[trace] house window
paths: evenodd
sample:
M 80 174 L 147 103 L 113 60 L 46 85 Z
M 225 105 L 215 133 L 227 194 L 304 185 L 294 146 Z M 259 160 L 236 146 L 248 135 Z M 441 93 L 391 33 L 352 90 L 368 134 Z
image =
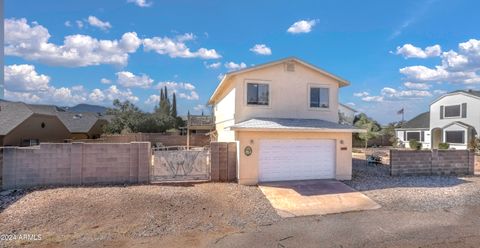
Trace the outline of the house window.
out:
M 313 108 L 329 108 L 329 88 L 311 87 L 310 89 L 310 107 Z
M 415 139 L 416 141 L 420 141 L 421 139 L 421 137 L 420 132 L 407 132 L 407 141 L 409 141 Z
M 255 83 L 247 83 L 247 104 L 250 105 L 269 105 L 269 85 L 267 84 Z
M 23 141 L 22 139 L 22 145 L 20 146 L 36 146 L 40 144 L 39 139 L 24 139 Z
M 444 117 L 448 118 L 459 117 L 461 116 L 461 105 L 452 105 L 450 106 L 445 106 Z
M 445 141 L 448 143 L 464 144 L 465 142 L 465 131 L 445 131 Z

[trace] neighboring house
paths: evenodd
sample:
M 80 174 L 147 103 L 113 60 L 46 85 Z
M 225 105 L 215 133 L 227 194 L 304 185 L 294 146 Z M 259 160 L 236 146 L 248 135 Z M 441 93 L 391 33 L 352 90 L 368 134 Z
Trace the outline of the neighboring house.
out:
M 238 178 L 240 184 L 256 184 L 263 181 L 295 180 L 336 178 L 342 180 L 350 180 L 352 171 L 352 132 L 364 131 L 348 125 L 339 124 L 339 113 L 338 92 L 340 87 L 348 86 L 349 82 L 306 62 L 296 58 L 288 58 L 228 73 L 222 79 L 209 101 L 213 108 L 218 141 L 227 142 L 238 141 Z
M 448 93 L 440 97 L 431 103 L 428 117 L 420 118 L 418 115 L 415 119 L 419 118 L 424 120 L 414 123 L 401 129 L 397 129 L 397 137 L 406 143 L 408 148 L 408 140 L 415 138 L 419 138 L 424 145 L 424 147 L 437 149 L 440 143 L 449 143 L 450 148 L 459 149 L 467 149 L 469 142 L 479 134 L 480 126 L 480 91 L 468 90 L 460 90 Z M 410 132 L 418 131 L 420 130 L 424 133 L 424 137 L 413 134 L 407 137 Z M 428 120 L 428 126 L 424 125 Z
M 75 113 L 67 112 L 63 109 L 52 105 L 47 105 L 27 104 L 20 102 L 14 102 L 0 101 L 0 146 L 26 146 L 37 145 L 42 142 L 64 142 L 70 139 L 81 139 L 98 138 L 103 132 L 103 126 L 108 123 L 108 116 L 100 116 L 95 113 Z
M 74 140 L 79 139 L 95 139 L 100 137 L 104 130 L 104 126 L 108 124 L 108 121 L 97 114 L 87 112 L 83 113 L 61 112 L 56 113 L 60 119 L 70 132 L 71 133 L 70 138 Z
M 422 143 L 422 148 L 431 148 L 430 123 L 430 112 L 425 112 L 420 114 L 404 124 L 401 128 L 396 128 L 396 133 L 397 139 L 400 144 L 404 144 L 406 148 L 409 148 L 409 140 L 414 139 Z
M 42 107 L 37 107 L 18 102 L 6 102 L 2 101 L 0 104 L 0 146 L 26 146 L 37 145 L 41 142 L 62 142 L 70 137 L 70 133 L 63 123 L 59 119 L 56 115 Z
M 353 124 L 355 117 L 356 110 L 349 106 L 341 103 L 340 102 L 338 106 L 339 112 L 339 123 L 342 124 L 346 124 L 353 125 Z

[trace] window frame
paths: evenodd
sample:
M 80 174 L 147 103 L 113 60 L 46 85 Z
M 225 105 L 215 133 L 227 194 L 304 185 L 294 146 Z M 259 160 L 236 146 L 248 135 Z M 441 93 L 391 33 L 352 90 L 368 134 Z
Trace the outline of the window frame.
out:
M 310 83 L 309 85 L 308 83 L 307 96 L 307 105 L 309 110 L 320 111 L 330 111 L 332 108 L 332 88 L 330 85 L 322 84 L 316 84 Z M 328 89 L 328 106 L 327 108 L 321 107 L 312 107 L 311 104 L 311 92 L 312 88 Z
M 467 132 L 464 130 L 445 130 L 444 133 L 444 142 L 447 143 L 452 144 L 456 144 L 465 145 L 466 143 L 466 137 L 465 137 Z M 462 133 L 462 137 L 463 143 L 449 142 L 447 139 L 447 133 L 449 132 L 460 132 Z
M 461 118 L 462 116 L 462 104 L 455 104 L 453 105 L 444 105 L 443 108 L 443 118 L 446 119 L 450 119 Z M 457 116 L 446 116 L 446 114 L 447 110 L 446 112 L 447 107 L 451 107 L 455 106 L 458 106 L 459 108 L 459 115 Z
M 243 96 L 244 102 L 244 106 L 258 108 L 271 108 L 272 100 L 272 93 L 271 82 L 266 80 L 251 79 L 248 79 L 244 80 L 244 88 L 243 93 L 244 91 L 244 98 Z M 248 103 L 248 85 L 250 84 L 256 84 L 258 85 L 263 84 L 268 86 L 268 103 L 267 105 L 253 104 Z
M 421 131 L 406 131 L 406 141 L 409 142 L 410 140 L 408 137 L 409 133 L 418 133 L 418 139 L 415 140 L 419 142 L 424 142 L 420 139 L 422 138 Z

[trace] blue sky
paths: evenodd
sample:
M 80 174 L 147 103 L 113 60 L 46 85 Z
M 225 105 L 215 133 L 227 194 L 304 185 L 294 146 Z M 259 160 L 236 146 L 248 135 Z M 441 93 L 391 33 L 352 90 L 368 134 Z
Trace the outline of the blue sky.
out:
M 290 56 L 296 56 L 350 81 L 352 85 L 341 89 L 340 100 L 384 123 L 400 120 L 400 116 L 394 113 L 405 106 L 407 119 L 427 110 L 430 102 L 444 92 L 469 88 L 478 89 L 480 85 L 480 14 L 480 1 L 415 0 L 411 1 L 192 1 L 126 0 L 106 1 L 6 0 L 4 8 L 5 24 L 5 97 L 11 100 L 68 105 L 84 102 L 109 106 L 112 98 L 129 99 L 146 111 L 152 110 L 158 94 L 158 87 L 166 85 L 177 94 L 180 114 L 200 112 L 218 83 L 220 75 L 229 71 Z

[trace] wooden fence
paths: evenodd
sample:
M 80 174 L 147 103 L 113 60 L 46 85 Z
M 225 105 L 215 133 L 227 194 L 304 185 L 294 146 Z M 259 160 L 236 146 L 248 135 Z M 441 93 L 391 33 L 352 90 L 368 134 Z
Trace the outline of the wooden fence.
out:
M 237 142 L 213 142 L 210 144 L 211 148 L 211 181 L 216 182 L 231 182 L 237 180 Z

